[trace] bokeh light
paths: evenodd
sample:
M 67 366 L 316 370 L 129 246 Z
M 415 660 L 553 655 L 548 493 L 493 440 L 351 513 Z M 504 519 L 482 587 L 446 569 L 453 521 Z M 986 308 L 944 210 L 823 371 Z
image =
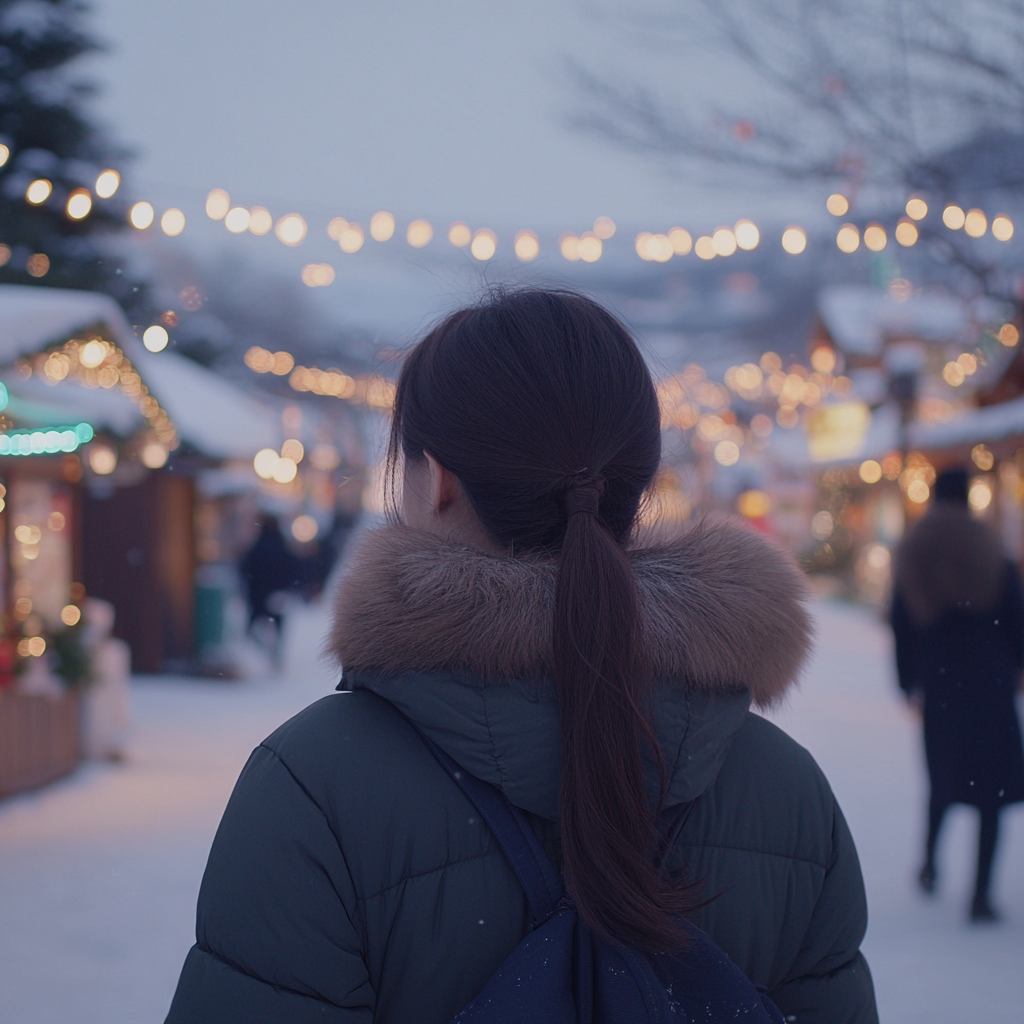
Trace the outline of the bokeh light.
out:
M 698 258 L 706 261 L 714 259 L 717 254 L 712 236 L 704 235 L 695 240 L 694 251 Z
M 902 218 L 897 224 L 894 232 L 896 240 L 902 247 L 909 247 L 914 245 L 918 241 L 919 233 L 917 226 L 913 221 L 907 218 Z
M 964 220 L 964 230 L 967 235 L 973 238 L 979 238 L 984 236 L 988 227 L 987 217 L 981 209 L 973 208 L 966 212 Z
M 370 235 L 375 241 L 382 242 L 390 240 L 394 233 L 395 227 L 395 219 L 393 215 L 386 211 L 378 211 L 371 217 L 370 224 Z
M 229 209 L 228 213 L 224 216 L 224 224 L 228 231 L 235 234 L 240 234 L 245 232 L 249 228 L 250 220 L 250 211 L 246 208 L 241 206 L 237 206 Z
M 10 150 L 8 146 L 0 143 L 0 167 L 4 166 L 7 162 L 10 156 Z
M 208 194 L 205 205 L 205 212 L 210 219 L 217 220 L 223 220 L 231 207 L 230 196 L 224 189 L 212 189 Z
M 354 253 L 360 250 L 364 243 L 365 239 L 363 230 L 360 225 L 349 223 L 341 232 L 338 239 L 339 248 L 344 252 L 350 254 Z
M 264 448 L 257 452 L 254 458 L 253 463 L 255 471 L 260 478 L 268 480 L 272 478 L 273 472 L 279 458 L 278 452 L 270 448 Z
M 748 219 L 742 219 L 737 221 L 734 227 L 734 233 L 737 245 L 741 250 L 750 251 L 756 248 L 760 241 L 760 232 L 756 225 Z
M 162 444 L 155 442 L 149 442 L 142 448 L 141 459 L 144 465 L 150 469 L 158 469 L 163 467 L 167 463 L 169 454 L 168 449 Z
M 311 263 L 304 266 L 301 273 L 302 282 L 309 287 L 325 287 L 333 283 L 335 276 L 334 268 L 328 263 Z
M 1020 337 L 1019 329 L 1013 323 L 1005 323 L 1000 328 L 997 336 L 1000 343 L 1007 347 L 1014 347 L 1019 343 Z
M 991 230 L 993 235 L 998 241 L 1007 242 L 1012 239 L 1014 232 L 1014 226 L 1010 217 L 1005 214 L 999 214 L 992 220 Z
M 571 234 L 567 234 L 560 239 L 559 246 L 560 252 L 564 259 L 571 262 L 579 261 L 580 257 L 579 248 L 580 244 L 580 240 L 578 236 Z
M 472 239 L 472 233 L 469 227 L 463 222 L 455 222 L 450 227 L 448 233 L 448 239 L 451 244 L 460 248 L 469 245 Z
M 175 237 L 182 233 L 185 227 L 186 221 L 185 215 L 180 209 L 172 207 L 166 210 L 161 217 L 160 224 L 161 229 L 166 236 Z
M 120 175 L 116 170 L 110 169 L 106 169 L 99 174 L 95 183 L 95 192 L 98 197 L 102 199 L 107 199 L 112 197 L 117 191 L 120 185 Z
M 986 479 L 976 479 L 971 483 L 968 494 L 968 501 L 971 509 L 977 512 L 982 512 L 988 508 L 992 501 L 993 495 L 993 490 L 991 485 Z
M 293 438 L 289 438 L 284 441 L 281 450 L 281 456 L 292 460 L 297 464 L 303 460 L 305 453 L 304 447 L 300 440 Z
M 866 248 L 874 252 L 878 252 L 885 249 L 887 242 L 887 235 L 883 225 L 876 223 L 871 223 L 864 228 L 863 239 Z
M 81 220 L 87 217 L 91 211 L 92 207 L 92 199 L 91 195 L 87 189 L 82 188 L 71 191 L 66 204 L 66 212 L 68 217 L 73 220 Z
M 411 222 L 408 226 L 406 234 L 407 241 L 410 246 L 416 248 L 421 248 L 426 246 L 433 238 L 433 228 L 429 221 L 422 219 L 418 219 Z
M 60 616 L 62 622 L 68 626 L 76 626 L 81 619 L 81 611 L 75 604 L 68 604 L 61 609 Z
M 924 200 L 916 196 L 912 196 L 907 202 L 905 208 L 906 215 L 916 221 L 920 221 L 928 214 L 928 205 Z
M 847 197 L 839 193 L 832 193 L 826 201 L 826 208 L 830 214 L 837 217 L 841 217 L 847 214 L 850 208 L 850 203 Z
M 805 251 L 807 244 L 807 237 L 805 232 L 801 227 L 794 225 L 790 225 L 784 231 L 781 240 L 782 247 L 788 254 L 797 255 Z
M 491 259 L 495 254 L 496 250 L 497 238 L 494 232 L 489 229 L 484 228 L 478 230 L 473 237 L 471 245 L 471 253 L 477 260 L 484 261 Z
M 593 223 L 593 230 L 595 235 L 603 241 L 607 240 L 614 236 L 616 229 L 616 225 L 612 219 L 607 216 L 598 216 Z
M 946 227 L 953 230 L 958 230 L 964 227 L 966 216 L 962 208 L 954 204 L 949 204 L 944 208 L 942 216 L 943 222 Z
M 579 238 L 578 247 L 578 255 L 581 260 L 588 263 L 593 263 L 600 259 L 603 251 L 603 245 L 600 239 L 597 235 L 591 232 L 587 232 Z
M 275 230 L 276 237 L 284 244 L 291 247 L 299 245 L 305 237 L 307 230 L 307 225 L 304 219 L 297 213 L 292 213 L 284 216 L 278 220 Z
M 958 387 L 963 384 L 966 378 L 966 374 L 962 366 L 957 361 L 950 361 L 945 364 L 942 372 L 942 376 L 946 383 L 953 387 Z
M 515 235 L 514 250 L 517 258 L 524 262 L 529 262 L 537 258 L 540 251 L 539 238 L 533 230 L 521 230 Z
M 297 465 L 292 459 L 284 457 L 280 457 L 275 464 L 270 477 L 276 482 L 282 484 L 287 484 L 293 481 L 297 475 Z
M 33 205 L 41 205 L 49 198 L 52 193 L 52 184 L 48 179 L 40 178 L 32 181 L 28 186 L 25 193 L 26 201 Z
M 722 440 L 717 443 L 714 448 L 714 458 L 721 466 L 728 467 L 734 465 L 738 462 L 740 454 L 739 446 L 733 440 Z
M 683 228 L 679 227 L 672 227 L 667 234 L 674 255 L 685 255 L 691 252 L 693 245 L 693 241 L 690 232 Z
M 263 236 L 270 232 L 273 226 L 273 219 L 269 210 L 261 206 L 253 206 L 249 212 L 250 214 L 248 228 L 249 232 L 257 236 Z
M 856 226 L 852 224 L 848 223 L 842 226 L 836 236 L 836 243 L 838 248 L 843 252 L 849 254 L 854 252 L 860 247 L 860 235 Z
M 712 236 L 712 243 L 715 254 L 722 257 L 728 257 L 735 253 L 737 248 L 737 240 L 733 230 L 727 227 L 721 227 L 716 229 Z
M 154 353 L 162 351 L 167 347 L 169 340 L 169 335 L 166 329 L 158 323 L 147 328 L 143 335 L 143 343 L 147 350 Z
M 314 540 L 319 532 L 319 527 L 315 518 L 307 514 L 303 514 L 296 517 L 293 521 L 291 527 L 291 533 L 295 540 L 301 543 L 308 543 Z
M 89 450 L 88 459 L 90 468 L 95 474 L 103 476 L 112 474 L 117 467 L 117 456 L 115 451 L 109 446 L 102 444 L 96 444 Z
M 104 360 L 107 352 L 106 345 L 101 341 L 94 339 L 87 342 L 79 351 L 79 360 L 82 366 L 88 369 L 92 369 L 98 367 Z
M 148 202 L 144 201 L 136 202 L 130 209 L 129 214 L 129 221 L 133 227 L 139 230 L 146 230 L 152 225 L 155 217 L 155 211 L 152 205 Z
M 871 484 L 877 483 L 881 480 L 883 471 L 880 463 L 872 459 L 868 459 L 861 463 L 859 470 L 860 479 L 866 483 Z
M 739 514 L 746 518 L 755 519 L 763 518 L 771 511 L 771 500 L 768 494 L 760 490 L 748 490 L 741 493 L 737 499 L 736 507 Z
M 830 374 L 835 370 L 837 363 L 836 354 L 834 349 L 828 345 L 819 345 L 812 351 L 810 359 L 812 367 L 816 372 L 823 374 Z

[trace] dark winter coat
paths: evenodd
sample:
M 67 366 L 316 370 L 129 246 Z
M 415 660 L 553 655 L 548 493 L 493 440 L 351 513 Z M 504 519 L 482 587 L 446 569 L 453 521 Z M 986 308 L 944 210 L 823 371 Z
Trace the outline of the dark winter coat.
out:
M 1024 595 L 1017 567 L 1002 557 L 997 537 L 988 526 L 972 518 L 966 507 L 950 502 L 938 502 L 909 532 L 897 555 L 892 615 L 900 687 L 908 693 L 923 693 L 925 749 L 933 797 L 939 802 L 994 806 L 1024 800 L 1024 754 L 1015 701 L 1024 662 Z
M 196 944 L 187 957 L 168 1023 L 227 1022 L 443 1024 L 472 999 L 531 926 L 526 900 L 512 870 L 474 809 L 420 741 L 404 714 L 472 774 L 497 786 L 528 815 L 556 859 L 560 745 L 557 698 L 549 678 L 553 564 L 542 560 L 495 557 L 399 527 L 371 534 L 357 551 L 339 593 L 333 648 L 345 667 L 344 692 L 323 699 L 284 725 L 254 752 L 236 787 L 215 840 L 200 894 Z M 667 815 L 694 801 L 668 865 L 703 884 L 710 901 L 694 918 L 797 1024 L 871 1024 L 877 1020 L 870 973 L 858 949 L 866 927 L 865 896 L 853 841 L 827 782 L 808 753 L 748 706 L 779 701 L 798 670 L 810 642 L 802 579 L 787 556 L 747 529 L 719 523 L 632 552 L 641 597 L 648 654 L 658 679 L 654 717 L 669 770 Z

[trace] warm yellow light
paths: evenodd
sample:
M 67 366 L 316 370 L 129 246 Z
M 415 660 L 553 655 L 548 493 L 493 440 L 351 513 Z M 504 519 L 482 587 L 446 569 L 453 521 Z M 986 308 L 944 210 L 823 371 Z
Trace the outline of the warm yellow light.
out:
M 919 233 L 917 226 L 909 219 L 903 218 L 898 223 L 894 232 L 896 240 L 902 247 L 909 247 L 914 245 L 918 241 Z
M 594 233 L 588 232 L 579 238 L 578 247 L 578 255 L 581 260 L 588 263 L 593 263 L 600 259 L 603 251 L 603 245 L 600 239 Z
M 463 222 L 455 222 L 450 227 L 448 233 L 448 239 L 451 244 L 457 247 L 464 247 L 470 244 L 472 237 L 472 233 L 469 227 Z
M 950 361 L 945 366 L 942 372 L 943 379 L 951 386 L 957 387 L 963 384 L 966 378 L 965 372 L 963 368 L 958 362 Z
M 24 641 L 19 642 L 19 650 L 22 642 L 24 642 L 29 655 L 35 657 L 40 657 L 45 653 L 46 647 L 46 642 L 44 638 L 40 636 L 34 636 Z
M 169 208 L 162 214 L 160 222 L 160 226 L 165 235 L 175 237 L 181 234 L 185 228 L 186 220 L 184 213 L 179 208 Z
M 305 452 L 302 443 L 298 439 L 290 438 L 284 441 L 281 450 L 281 456 L 292 460 L 297 464 L 303 460 Z
M 992 452 L 988 450 L 984 444 L 979 444 L 974 447 L 971 452 L 971 456 L 972 460 L 981 470 L 986 472 L 992 469 L 995 462 L 995 458 Z
M 913 479 L 907 486 L 907 497 L 913 502 L 917 504 L 922 504 L 928 501 L 930 494 L 930 489 L 928 484 L 922 479 Z
M 714 458 L 721 465 L 726 467 L 734 465 L 739 460 L 740 452 L 739 447 L 734 441 L 728 440 L 722 440 L 715 445 L 714 452 Z
M 118 190 L 120 183 L 120 175 L 116 170 L 110 169 L 106 169 L 99 174 L 95 183 L 95 192 L 98 197 L 102 199 L 107 199 L 113 196 Z
M 821 541 L 828 539 L 834 531 L 835 527 L 835 522 L 831 513 L 826 510 L 820 510 L 814 514 L 811 520 L 811 533 L 814 538 Z
M 674 227 L 669 231 L 667 236 L 672 247 L 672 250 L 675 255 L 687 255 L 692 249 L 693 245 L 692 236 L 686 229 L 679 227 Z
M 44 373 L 47 378 L 55 382 L 65 379 L 70 371 L 71 364 L 69 358 L 61 352 L 54 352 L 45 360 L 44 367 Z
M 497 238 L 494 232 L 489 229 L 484 228 L 477 231 L 474 236 L 471 245 L 471 253 L 477 260 L 486 261 L 490 259 L 495 255 Z
M 978 366 L 977 358 L 972 353 L 962 353 L 957 359 L 957 363 L 963 370 L 966 376 L 970 376 L 977 372 Z
M 60 616 L 63 623 L 68 626 L 76 626 L 81 619 L 81 611 L 76 605 L 68 604 L 61 609 Z
M 858 230 L 855 225 L 847 223 L 842 226 L 837 234 L 836 243 L 839 249 L 845 253 L 853 253 L 860 247 L 860 235 Z
M 8 160 L 10 155 L 10 151 L 9 147 L 1 143 L 0 144 L 0 167 L 4 166 Z
M 40 178 L 32 181 L 28 186 L 26 190 L 25 197 L 28 202 L 33 205 L 39 205 L 45 202 L 50 196 L 52 192 L 52 185 L 49 180 Z
M 580 258 L 579 248 L 580 240 L 578 236 L 572 234 L 568 234 L 563 236 L 560 240 L 559 246 L 561 255 L 568 261 L 578 261 Z
M 837 217 L 843 216 L 850 210 L 850 203 L 847 197 L 839 193 L 832 193 L 826 201 L 826 207 L 829 213 Z
M 767 438 L 773 432 L 774 426 L 771 418 L 761 412 L 752 417 L 751 422 L 751 431 L 756 437 L 763 438 Z
M 141 460 L 146 467 L 152 469 L 158 469 L 163 467 L 168 460 L 169 453 L 166 447 L 158 443 L 152 442 L 146 444 L 143 448 L 141 454 Z
M 241 206 L 237 206 L 229 209 L 228 213 L 224 216 L 224 224 L 228 231 L 235 234 L 239 234 L 243 233 L 248 229 L 250 221 L 250 211 L 246 208 Z
M 739 248 L 746 251 L 750 251 L 756 248 L 760 241 L 760 232 L 756 225 L 748 219 L 742 219 L 737 221 L 734 227 L 734 232 L 737 244 Z
M 291 372 L 295 364 L 293 356 L 286 351 L 281 350 L 274 353 L 273 358 L 273 362 L 270 372 L 278 376 L 285 376 Z
M 636 243 L 637 253 L 645 260 L 657 262 L 668 262 L 674 254 L 674 249 L 671 241 L 666 234 L 652 234 L 644 232 L 637 236 Z
M 887 242 L 887 235 L 883 226 L 877 223 L 873 223 L 866 226 L 863 235 L 864 245 L 871 251 L 878 252 L 885 249 Z
M 712 236 L 703 235 L 698 238 L 694 246 L 694 252 L 702 260 L 713 260 L 717 254 Z
M 716 229 L 712 236 L 712 243 L 715 254 L 719 256 L 726 257 L 731 256 L 737 250 L 737 239 L 732 229 L 725 227 L 721 227 Z
M 988 508 L 991 503 L 993 496 L 992 486 L 986 480 L 980 479 L 974 481 L 969 488 L 968 499 L 970 507 L 975 511 L 981 512 Z
M 302 282 L 309 287 L 324 287 L 332 284 L 335 278 L 334 268 L 328 263 L 311 263 L 304 266 L 301 273 Z
M 66 212 L 68 217 L 73 220 L 81 220 L 88 216 L 92 208 L 92 197 L 87 189 L 82 188 L 72 191 L 68 198 L 66 206 Z
M 307 231 L 307 225 L 305 221 L 300 215 L 293 213 L 284 216 L 278 220 L 275 230 L 276 236 L 282 243 L 291 247 L 299 245 L 303 240 Z
M 91 470 L 98 475 L 110 475 L 117 466 L 117 456 L 112 448 L 101 444 L 91 448 L 88 459 Z
M 275 464 L 271 476 L 274 481 L 281 484 L 286 484 L 291 482 L 297 477 L 297 465 L 291 458 L 280 457 Z
M 371 217 L 370 224 L 370 233 L 372 238 L 379 242 L 384 242 L 389 240 L 393 236 L 395 228 L 395 219 L 393 215 L 386 211 L 378 211 Z
M 756 490 L 749 490 L 741 493 L 737 500 L 737 511 L 746 518 L 755 519 L 765 517 L 771 510 L 771 499 L 764 491 Z
M 134 204 L 129 211 L 129 220 L 132 226 L 139 230 L 144 230 L 149 228 L 153 223 L 155 216 L 155 212 L 153 207 L 149 202 L 142 201 Z
M 98 367 L 106 357 L 107 349 L 103 342 L 94 339 L 87 342 L 79 351 L 79 361 L 85 368 L 90 369 Z
M 327 236 L 334 241 L 338 241 L 343 231 L 348 227 L 349 223 L 344 217 L 334 217 L 329 222 L 327 226 Z
M 270 448 L 263 448 L 255 456 L 253 461 L 254 469 L 258 476 L 263 479 L 271 479 L 278 461 L 280 457 L 277 452 Z
M 859 468 L 859 475 L 861 480 L 868 484 L 874 484 L 881 480 L 882 476 L 882 468 L 879 462 L 872 459 L 863 461 Z
M 1000 343 L 1007 347 L 1014 347 L 1019 343 L 1020 337 L 1019 329 L 1013 323 L 1005 323 L 1000 329 L 997 336 Z
M 987 217 L 982 210 L 976 208 L 972 208 L 965 213 L 964 228 L 966 234 L 973 238 L 979 238 L 984 236 L 988 227 Z
M 41 531 L 38 526 L 23 524 L 16 527 L 14 532 L 16 540 L 22 544 L 38 544 L 41 539 Z
M 167 330 L 158 323 L 147 328 L 143 334 L 143 341 L 144 345 L 148 351 L 155 353 L 162 351 L 167 347 L 169 340 L 169 336 Z
M 807 243 L 807 237 L 805 231 L 799 226 L 791 225 L 784 230 L 781 241 L 782 248 L 788 253 L 795 255 L 800 254 L 806 249 Z
M 833 372 L 837 363 L 835 351 L 829 345 L 820 345 L 813 350 L 810 359 L 812 368 L 819 373 L 824 374 L 829 374 Z
M 928 212 L 928 206 L 926 202 L 919 197 L 913 196 L 907 201 L 905 209 L 907 215 L 914 220 L 917 221 L 924 219 Z
M 522 230 L 515 235 L 514 250 L 517 258 L 524 262 L 530 262 L 538 257 L 540 249 L 538 236 L 532 230 Z
M 208 217 L 214 220 L 222 220 L 227 214 L 231 207 L 230 197 L 227 191 L 218 188 L 211 190 L 208 194 L 205 205 L 205 210 Z
M 408 244 L 412 247 L 417 248 L 425 247 L 432 239 L 433 235 L 433 228 L 429 221 L 422 219 L 418 219 L 411 222 L 408 226 L 406 234 Z
M 272 370 L 274 363 L 274 354 L 268 350 L 258 346 L 252 346 L 246 352 L 244 356 L 244 361 L 247 366 L 255 372 L 262 373 L 267 373 Z
M 273 228 L 273 218 L 269 211 L 265 207 L 259 206 L 255 206 L 249 210 L 249 219 L 248 228 L 249 232 L 257 236 L 262 236 L 267 234 Z
M 40 278 L 46 275 L 50 268 L 50 261 L 48 255 L 41 253 L 31 254 L 26 263 L 26 269 L 30 276 Z
M 999 241 L 1003 242 L 1007 242 L 1012 239 L 1014 231 L 1014 226 L 1012 221 L 1008 215 L 1004 214 L 999 214 L 993 219 L 991 228 L 993 236 Z
M 364 232 L 360 225 L 356 224 L 349 224 L 341 233 L 338 240 L 339 247 L 344 252 L 350 254 L 357 252 L 361 249 L 364 243 Z
M 966 217 L 962 208 L 954 204 L 949 204 L 944 208 L 942 216 L 943 222 L 947 228 L 954 230 L 958 230 L 964 227 Z
M 616 226 L 613 220 L 607 216 L 598 216 L 593 223 L 593 230 L 595 235 L 602 240 L 607 240 L 614 236 L 616 230 Z
M 296 541 L 303 543 L 309 543 L 315 539 L 319 530 L 318 524 L 315 518 L 309 515 L 304 514 L 296 517 L 293 521 L 291 527 L 292 534 Z

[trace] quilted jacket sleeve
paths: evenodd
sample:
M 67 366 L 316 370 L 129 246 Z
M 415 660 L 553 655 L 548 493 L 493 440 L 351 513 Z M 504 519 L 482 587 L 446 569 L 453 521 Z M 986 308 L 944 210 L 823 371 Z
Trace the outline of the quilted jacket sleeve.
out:
M 801 949 L 787 975 L 769 994 L 788 1021 L 794 1024 L 877 1024 L 878 1020 L 872 978 L 866 961 L 859 949 L 867 925 L 867 908 L 859 862 L 852 837 L 838 804 L 834 803 L 831 854 Z
M 314 1021 L 335 1024 L 368 1024 L 373 1020 L 375 997 L 362 956 L 358 907 L 342 851 L 324 813 L 278 755 L 266 746 L 259 746 L 251 756 L 236 785 L 215 838 L 199 895 L 196 944 L 187 956 L 166 1024 L 303 1024 Z

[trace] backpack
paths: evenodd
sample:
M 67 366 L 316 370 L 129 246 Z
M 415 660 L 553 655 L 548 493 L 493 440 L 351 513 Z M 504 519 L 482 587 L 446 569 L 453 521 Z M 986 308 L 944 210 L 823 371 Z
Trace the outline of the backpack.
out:
M 680 953 L 648 955 L 634 946 L 595 935 L 579 917 L 561 876 L 543 849 L 525 815 L 496 788 L 466 773 L 422 732 L 423 742 L 485 820 L 522 886 L 532 913 L 533 929 L 508 956 L 477 997 L 454 1018 L 453 1024 L 720 1024 L 786 1024 L 780 1011 L 701 930 L 684 920 L 677 921 L 687 943 Z

